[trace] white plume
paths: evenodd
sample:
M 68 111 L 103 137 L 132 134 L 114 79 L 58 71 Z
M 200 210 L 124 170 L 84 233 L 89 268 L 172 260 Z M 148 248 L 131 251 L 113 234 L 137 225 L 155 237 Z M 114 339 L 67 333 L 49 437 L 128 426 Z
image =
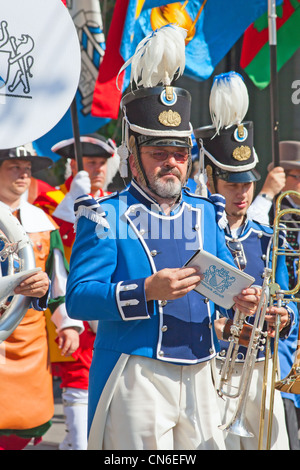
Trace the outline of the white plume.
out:
M 174 24 L 168 24 L 154 31 L 143 39 L 138 45 L 134 54 L 120 69 L 119 74 L 131 63 L 131 74 L 130 83 L 136 82 L 137 87 L 141 86 L 145 88 L 156 86 L 160 83 L 168 86 L 174 78 L 175 74 L 182 75 L 185 67 L 185 39 L 187 34 L 186 30 Z
M 230 72 L 228 73 L 219 75 L 215 77 L 211 91 L 209 102 L 210 113 L 213 124 L 218 134 L 220 129 L 240 124 L 243 120 L 248 110 L 249 102 L 249 98 L 247 88 L 241 75 L 235 72 Z

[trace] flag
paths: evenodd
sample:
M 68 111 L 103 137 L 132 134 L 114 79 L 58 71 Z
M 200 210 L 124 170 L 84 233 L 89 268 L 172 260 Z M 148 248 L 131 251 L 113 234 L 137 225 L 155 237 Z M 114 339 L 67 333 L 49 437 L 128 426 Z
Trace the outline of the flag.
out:
M 126 0 L 127 9 L 122 12 L 126 16 L 122 18 L 123 29 L 119 48 L 110 52 L 118 57 L 118 65 L 123 64 L 132 56 L 139 42 L 147 35 L 164 24 L 175 23 L 188 30 L 188 41 L 186 47 L 186 63 L 185 74 L 197 80 L 204 80 L 210 77 L 216 66 L 245 31 L 247 27 L 267 10 L 267 0 L 190 0 L 183 2 L 174 1 L 164 5 L 167 1 L 157 0 Z M 94 116 L 116 117 L 116 111 L 119 107 L 122 91 L 128 86 L 130 73 L 130 66 L 122 79 L 120 90 L 110 88 L 111 103 L 104 107 L 94 93 L 94 99 L 92 111 Z M 104 87 L 107 85 L 104 81 L 100 82 L 101 76 L 105 73 L 103 60 L 99 71 L 98 80 L 102 88 L 102 94 L 105 95 Z M 110 81 L 111 86 L 116 78 L 111 70 Z M 117 8 L 122 1 L 117 0 L 114 15 L 117 14 Z M 277 5 L 283 1 L 278 0 Z
M 118 84 L 116 84 L 116 80 L 118 73 L 124 62 L 121 51 L 122 36 L 128 32 L 133 31 L 135 22 L 141 12 L 142 8 L 149 8 L 155 4 L 157 6 L 164 4 L 166 0 L 156 0 L 154 3 L 153 0 L 117 0 L 116 3 L 106 43 L 106 49 L 104 57 L 100 67 L 98 76 L 95 87 L 92 109 L 92 115 L 114 119 L 118 118 L 121 97 L 124 86 L 124 72 L 122 72 L 118 78 Z
M 98 74 L 99 67 L 105 52 L 105 42 L 100 5 L 99 0 L 72 0 L 72 2 L 68 2 L 68 8 L 75 25 L 77 31 L 81 49 L 81 74 L 78 89 L 76 95 L 76 101 L 78 116 L 79 129 L 81 134 L 91 133 L 95 132 L 105 125 L 110 120 L 93 116 L 91 113 L 94 89 Z M 67 112 L 55 127 L 45 135 L 32 144 L 39 155 L 48 156 L 55 161 L 61 157 L 51 151 L 51 147 L 59 141 L 73 137 L 73 129 L 70 109 Z M 62 0 L 64 4 L 66 0 Z
M 119 111 L 120 102 L 123 86 L 123 82 L 124 72 L 120 75 L 118 83 L 119 91 L 116 85 L 116 78 L 119 71 L 124 62 L 120 52 L 120 47 L 129 0 L 117 0 L 107 38 L 105 55 L 99 69 L 97 80 L 95 86 L 91 112 L 93 116 L 109 117 L 113 119 L 117 119 Z
M 268 19 L 267 14 L 265 14 L 248 27 L 244 35 L 240 63 L 241 66 L 253 82 L 258 88 L 263 89 L 270 83 L 270 60 L 268 24 Z M 277 15 L 276 21 L 277 37 L 277 72 L 290 59 L 300 46 L 300 0 L 284 0 L 282 5 L 277 7 L 276 11 Z

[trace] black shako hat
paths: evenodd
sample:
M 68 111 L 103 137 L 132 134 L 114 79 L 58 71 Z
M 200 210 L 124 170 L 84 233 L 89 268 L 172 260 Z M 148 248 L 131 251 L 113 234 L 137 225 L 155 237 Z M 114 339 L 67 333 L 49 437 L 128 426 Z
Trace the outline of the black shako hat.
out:
M 204 150 L 204 167 L 210 166 L 217 177 L 229 182 L 246 182 L 257 181 L 261 178 L 259 174 L 255 169 L 258 161 L 253 144 L 253 121 L 246 121 L 241 124 L 221 129 L 217 134 L 215 126 L 206 126 L 194 130 L 194 134 L 200 149 L 203 144 Z
M 114 143 L 111 139 L 106 139 L 102 136 L 96 133 L 85 135 L 80 136 L 81 147 L 83 156 L 98 157 L 102 157 L 109 158 L 113 156 L 116 150 L 116 147 Z M 59 142 L 52 147 L 51 150 L 61 156 L 65 158 L 69 158 L 74 159 L 75 155 L 74 138 L 70 138 Z
M 135 135 L 137 140 L 138 145 L 173 146 L 185 147 L 192 148 L 191 135 L 190 115 L 191 109 L 191 96 L 189 92 L 181 88 L 170 86 L 159 87 L 139 89 L 124 96 L 121 102 L 122 109 L 130 128 L 130 135 Z
M 120 157 L 120 173 L 122 177 L 127 177 L 127 160 L 130 153 L 134 154 L 137 164 L 143 174 L 144 179 L 147 185 L 147 179 L 144 172 L 140 156 L 139 146 L 174 146 L 192 148 L 192 127 L 190 123 L 191 101 L 191 96 L 188 91 L 172 85 L 173 80 L 182 75 L 185 67 L 185 42 L 187 31 L 174 24 L 168 24 L 149 34 L 139 43 L 133 56 L 124 64 L 119 73 L 127 68 L 131 63 L 131 73 L 130 77 L 131 91 L 123 96 L 121 102 L 122 118 L 122 143 L 118 150 Z
M 253 122 L 243 120 L 248 110 L 249 102 L 248 90 L 241 75 L 233 71 L 215 76 L 209 98 L 209 105 L 212 125 L 199 128 L 194 130 L 194 134 L 200 151 L 200 171 L 206 172 L 207 177 L 212 176 L 216 176 L 226 181 L 239 183 L 256 181 L 260 179 L 259 173 L 255 170 L 258 160 L 253 144 L 254 134 Z
M 31 173 L 33 174 L 50 167 L 53 163 L 53 160 L 51 158 L 42 156 L 37 156 L 34 151 L 29 149 L 25 146 L 18 146 L 18 147 L 0 150 L 0 161 L 8 160 L 13 159 L 19 159 L 25 161 L 31 161 Z

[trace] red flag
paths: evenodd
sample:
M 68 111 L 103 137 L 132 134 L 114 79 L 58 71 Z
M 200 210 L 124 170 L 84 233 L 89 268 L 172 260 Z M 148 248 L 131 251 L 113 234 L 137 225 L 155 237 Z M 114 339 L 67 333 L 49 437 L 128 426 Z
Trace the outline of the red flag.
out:
M 62 0 L 63 3 L 66 7 L 67 5 L 66 4 L 66 0 Z
M 121 73 L 118 79 L 118 83 L 119 91 L 116 85 L 116 78 L 118 73 L 124 62 L 124 61 L 119 51 L 123 33 L 124 24 L 126 16 L 129 0 L 117 0 L 116 3 L 112 20 L 106 42 L 106 48 L 104 56 L 100 66 L 97 80 L 95 86 L 91 114 L 96 117 L 102 117 L 114 119 L 118 118 L 119 109 L 121 100 L 124 72 Z
M 256 86 L 261 89 L 265 88 L 270 82 L 270 64 L 268 34 L 268 26 L 267 15 L 264 15 L 249 26 L 244 35 L 240 64 L 245 71 Z M 300 0 L 284 0 L 282 5 L 276 8 L 282 13 L 277 16 L 276 22 L 277 36 L 277 70 L 279 70 L 292 56 L 300 46 L 300 35 L 299 31 L 300 25 Z

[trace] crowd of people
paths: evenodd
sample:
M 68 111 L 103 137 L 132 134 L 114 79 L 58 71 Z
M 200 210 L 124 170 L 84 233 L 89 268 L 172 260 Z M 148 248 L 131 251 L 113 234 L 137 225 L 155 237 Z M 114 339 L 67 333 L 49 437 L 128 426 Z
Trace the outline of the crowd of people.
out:
M 34 172 L 50 165 L 52 160 L 37 155 L 27 146 L 0 151 L 0 204 L 16 216 L 32 241 L 36 262 L 42 269 L 21 283 L 14 292 L 32 298 L 32 306 L 14 331 L 0 346 L 0 402 L 5 405 L 0 416 L 0 450 L 23 450 L 30 441 L 39 442 L 51 424 L 53 412 L 52 375 L 60 378 L 67 433 L 60 450 L 257 450 L 260 445 L 259 425 L 265 366 L 269 363 L 267 383 L 271 383 L 272 355 L 265 357 L 266 347 L 258 349 L 248 394 L 245 421 L 249 434 L 234 434 L 223 428 L 234 415 L 237 401 L 220 392 L 220 375 L 232 336 L 232 326 L 237 311 L 244 318 L 243 331 L 248 339 L 240 340 L 237 358 L 227 386 L 237 390 L 247 356 L 247 347 L 261 295 L 264 273 L 272 265 L 273 207 L 279 193 L 288 189 L 300 191 L 300 141 L 280 142 L 280 167 L 271 168 L 259 194 L 255 196 L 258 158 L 254 146 L 254 124 L 244 120 L 248 107 L 239 110 L 241 99 L 233 100 L 234 112 L 228 113 L 228 99 L 222 102 L 222 88 L 238 84 L 239 93 L 247 93 L 240 76 L 232 72 L 215 77 L 211 98 L 220 93 L 212 125 L 193 129 L 190 120 L 191 96 L 186 90 L 171 86 L 169 80 L 161 86 L 139 89 L 124 95 L 121 105 L 125 127 L 119 153 L 114 142 L 98 134 L 81 136 L 83 170 L 77 171 L 73 138 L 58 143 L 52 148 L 65 160 L 70 172 L 62 187 L 39 187 Z M 205 277 L 198 266 L 186 264 L 199 249 L 226 263 L 229 270 L 237 270 L 253 277 L 255 281 L 232 299 L 233 307 L 229 309 L 215 303 L 195 290 Z M 266 308 L 263 332 L 270 339 L 272 352 L 278 323 L 279 379 L 287 376 L 296 354 L 299 323 L 297 302 L 290 299 L 282 303 L 277 299 Z M 270 450 L 299 450 L 298 427 L 299 400 L 297 394 L 275 392 Z M 297 274 L 297 258 L 287 262 L 282 256 L 276 265 L 276 282 L 287 292 Z M 128 164 L 133 178 L 123 190 L 110 193 L 107 188 L 119 169 L 122 177 Z M 193 132 L 198 146 L 198 168 L 195 173 L 191 156 Z M 299 250 L 299 239 L 287 232 L 281 242 Z M 285 202 L 290 207 L 300 208 L 300 201 L 293 195 Z M 214 282 L 224 284 L 224 269 Z M 222 112 L 228 119 L 217 119 Z M 268 439 L 264 430 L 263 443 Z

